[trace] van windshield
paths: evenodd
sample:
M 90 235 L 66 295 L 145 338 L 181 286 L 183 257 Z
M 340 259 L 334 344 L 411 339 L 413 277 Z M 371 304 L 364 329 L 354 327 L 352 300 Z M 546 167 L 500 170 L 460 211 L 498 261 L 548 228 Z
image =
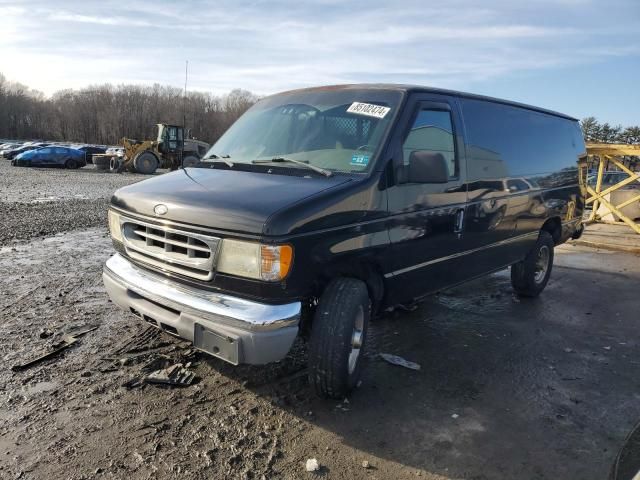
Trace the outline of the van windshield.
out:
M 382 144 L 402 97 L 401 91 L 374 89 L 313 89 L 271 96 L 258 102 L 236 121 L 212 147 L 203 158 L 203 162 L 225 160 L 229 163 L 266 163 L 275 158 L 274 165 L 283 165 L 282 159 L 297 160 L 326 170 L 348 172 L 366 172 L 372 167 L 379 148 Z M 287 167 L 298 168 L 292 161 Z

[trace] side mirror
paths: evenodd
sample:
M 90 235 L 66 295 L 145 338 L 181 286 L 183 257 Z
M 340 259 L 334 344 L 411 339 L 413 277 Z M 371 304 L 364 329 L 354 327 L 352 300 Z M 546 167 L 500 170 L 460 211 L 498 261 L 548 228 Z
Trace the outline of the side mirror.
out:
M 446 161 L 444 157 L 441 153 L 425 150 L 412 151 L 409 158 L 408 173 L 408 182 L 413 183 L 447 183 L 449 179 L 449 174 Z

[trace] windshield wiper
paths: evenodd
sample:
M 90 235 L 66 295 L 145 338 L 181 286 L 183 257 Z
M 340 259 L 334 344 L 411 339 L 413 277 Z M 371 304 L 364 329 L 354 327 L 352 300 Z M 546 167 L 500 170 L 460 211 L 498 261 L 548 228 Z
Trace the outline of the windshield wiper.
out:
M 232 161 L 228 160 L 230 157 L 230 155 L 225 155 L 219 156 L 215 154 L 210 155 L 202 158 L 201 161 L 204 161 L 214 159 L 220 159 L 227 165 L 231 168 L 233 168 L 234 167 L 234 163 Z
M 315 171 L 327 177 L 332 176 L 332 172 L 328 170 L 318 167 L 307 162 L 289 158 L 281 157 L 276 157 L 269 159 L 258 159 L 252 160 L 252 164 L 273 163 L 293 163 L 297 165 L 303 166 L 310 169 Z

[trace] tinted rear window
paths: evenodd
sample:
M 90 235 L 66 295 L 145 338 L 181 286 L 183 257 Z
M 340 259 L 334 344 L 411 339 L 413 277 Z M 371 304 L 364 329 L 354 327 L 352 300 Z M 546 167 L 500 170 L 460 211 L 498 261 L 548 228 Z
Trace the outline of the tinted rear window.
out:
M 545 177 L 562 171 L 567 172 L 576 169 L 578 157 L 584 153 L 584 143 L 577 122 L 547 114 L 526 109 L 490 102 L 468 99 L 461 99 L 467 138 L 468 174 L 469 180 L 511 177 Z

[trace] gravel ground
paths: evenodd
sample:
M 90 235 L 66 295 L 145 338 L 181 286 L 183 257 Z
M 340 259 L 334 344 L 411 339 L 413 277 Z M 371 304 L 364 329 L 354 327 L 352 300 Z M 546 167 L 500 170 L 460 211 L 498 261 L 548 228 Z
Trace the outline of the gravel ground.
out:
M 64 200 L 99 199 L 107 199 L 118 188 L 148 178 L 148 176 L 128 173 L 114 174 L 96 170 L 94 166 L 90 165 L 76 170 L 70 170 L 55 168 L 34 168 L 12 167 L 9 161 L 0 158 L 0 202 L 14 202 L 23 203 L 48 202 Z
M 624 253 L 601 252 L 571 245 L 558 248 L 552 280 L 539 300 L 523 301 L 513 296 L 506 271 L 431 297 L 412 312 L 387 314 L 373 322 L 362 384 L 346 401 L 320 401 L 312 395 L 306 380 L 305 345 L 298 344 L 287 360 L 265 367 L 234 367 L 194 351 L 188 343 L 160 333 L 109 303 L 101 282 L 101 267 L 112 251 L 105 227 L 65 231 L 72 225 L 63 220 L 58 234 L 33 234 L 28 228 L 0 252 L 0 353 L 5 368 L 0 369 L 0 478 L 17 479 L 199 479 L 203 478 L 290 479 L 320 478 L 337 479 L 604 479 L 626 435 L 640 417 L 636 287 L 640 278 L 640 257 Z M 153 386 L 130 387 L 145 371 L 178 362 L 190 363 L 198 381 L 185 389 Z M 98 327 L 60 355 L 19 373 L 9 369 L 72 333 L 91 327 Z M 423 366 L 418 372 L 383 363 L 377 353 L 395 353 Z M 318 473 L 306 473 L 305 461 L 315 457 L 322 467 Z M 54 209 L 67 201 L 53 201 Z
M 132 174 L 112 174 L 98 171 L 91 165 L 78 170 L 74 170 L 12 167 L 8 161 L 0 158 L 0 246 L 12 244 L 22 239 L 46 236 L 65 231 L 102 225 L 106 225 L 106 210 L 110 196 L 117 188 L 148 178 L 144 175 Z

